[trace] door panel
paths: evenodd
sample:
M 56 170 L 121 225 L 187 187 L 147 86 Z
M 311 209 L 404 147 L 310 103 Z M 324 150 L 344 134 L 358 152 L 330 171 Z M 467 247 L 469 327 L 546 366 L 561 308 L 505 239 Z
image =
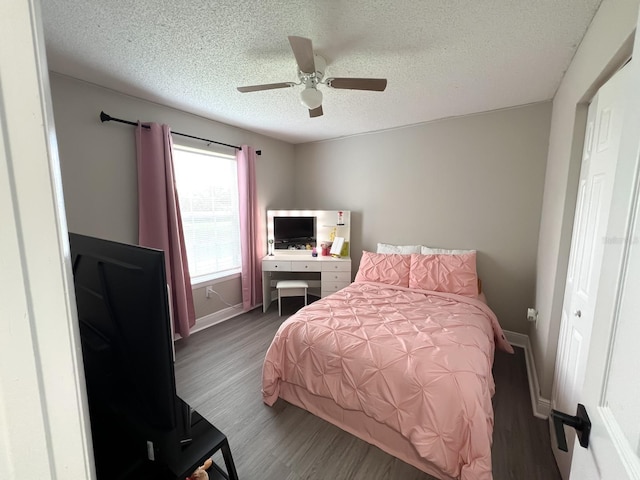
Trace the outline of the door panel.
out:
M 609 198 L 602 198 L 607 193 L 603 192 L 607 187 L 605 184 L 607 180 L 606 175 L 601 173 L 591 177 L 590 193 L 588 201 L 587 213 L 582 250 L 583 258 L 581 259 L 579 281 L 575 293 L 580 296 L 583 301 L 587 302 L 589 298 L 593 293 L 592 288 L 596 284 L 598 279 L 594 277 L 594 269 L 599 268 L 593 260 L 597 254 L 595 247 L 601 243 L 601 239 L 596 236 L 604 232 L 601 222 L 606 213 L 602 211 L 608 208 Z
M 578 198 L 576 206 L 576 211 L 583 211 L 584 207 L 586 192 L 586 180 L 581 179 L 579 183 L 578 192 Z M 571 284 L 575 281 L 576 270 L 576 255 L 571 255 L 570 258 L 567 278 L 567 282 Z M 580 232 L 577 239 L 578 241 L 584 238 L 584 229 L 585 223 L 582 217 L 576 219 L 575 231 Z M 593 122 L 588 125 L 592 126 Z
M 612 110 L 609 106 L 602 109 L 598 126 L 598 142 L 596 151 L 599 153 L 603 152 L 609 147 L 609 143 L 611 138 L 611 124 Z
M 583 336 L 579 330 L 570 325 L 568 326 L 571 330 L 568 340 L 568 352 L 566 362 L 566 374 L 564 378 L 564 382 L 562 387 L 562 391 L 573 392 L 577 390 L 581 387 L 576 384 L 579 374 L 580 364 L 583 342 Z

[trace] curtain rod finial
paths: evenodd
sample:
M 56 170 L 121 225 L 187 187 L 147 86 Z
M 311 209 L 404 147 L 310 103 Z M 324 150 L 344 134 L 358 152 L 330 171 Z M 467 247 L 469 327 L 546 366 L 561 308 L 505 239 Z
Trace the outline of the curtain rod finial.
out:
M 103 111 L 101 111 L 100 116 L 101 123 L 102 122 L 109 121 L 111 120 L 111 116 L 107 114 Z

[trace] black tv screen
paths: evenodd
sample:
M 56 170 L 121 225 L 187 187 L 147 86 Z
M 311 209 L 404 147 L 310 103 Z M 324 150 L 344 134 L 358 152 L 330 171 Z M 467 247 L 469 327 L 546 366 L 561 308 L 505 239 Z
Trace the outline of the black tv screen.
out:
M 274 243 L 276 248 L 285 248 L 294 247 L 297 245 L 304 245 L 308 243 L 315 244 L 316 228 L 316 217 L 308 216 L 276 216 L 273 218 L 274 224 Z
M 176 393 L 172 339 L 164 255 L 162 251 L 138 246 L 119 243 L 72 233 L 70 237 L 75 290 L 89 403 L 96 402 L 138 424 L 143 430 L 168 431 L 176 428 Z

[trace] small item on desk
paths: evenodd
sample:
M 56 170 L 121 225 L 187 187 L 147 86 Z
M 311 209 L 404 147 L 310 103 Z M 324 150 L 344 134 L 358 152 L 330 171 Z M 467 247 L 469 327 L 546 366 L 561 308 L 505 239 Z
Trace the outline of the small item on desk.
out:
M 339 211 L 338 214 L 338 220 L 337 225 L 341 225 L 340 226 L 344 225 L 343 212 L 344 211 Z
M 330 252 L 331 256 L 336 257 L 340 257 L 344 243 L 344 237 L 335 237 L 335 238 L 332 244 Z
M 210 468 L 213 463 L 212 459 L 210 458 L 205 461 L 203 465 L 199 467 L 193 472 L 191 476 L 186 478 L 186 480 L 208 480 L 209 478 L 208 473 L 205 471 Z
M 313 247 L 312 250 L 312 257 L 317 257 L 318 255 L 316 247 Z
M 321 246 L 321 255 L 324 256 L 329 256 L 330 246 L 330 245 L 326 243 L 322 243 Z
M 341 257 L 345 257 L 349 256 L 349 242 L 345 240 L 342 247 L 340 254 Z

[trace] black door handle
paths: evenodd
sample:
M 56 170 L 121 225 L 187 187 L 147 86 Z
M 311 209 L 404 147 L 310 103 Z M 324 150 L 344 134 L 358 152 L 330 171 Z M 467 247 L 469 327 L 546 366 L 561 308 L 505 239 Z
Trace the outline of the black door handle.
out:
M 591 427 L 591 423 L 583 404 L 578 404 L 576 416 L 571 416 L 555 410 L 550 411 L 553 419 L 554 427 L 559 450 L 568 451 L 564 426 L 565 424 L 575 429 L 581 446 L 587 448 L 589 443 L 589 439 Z

